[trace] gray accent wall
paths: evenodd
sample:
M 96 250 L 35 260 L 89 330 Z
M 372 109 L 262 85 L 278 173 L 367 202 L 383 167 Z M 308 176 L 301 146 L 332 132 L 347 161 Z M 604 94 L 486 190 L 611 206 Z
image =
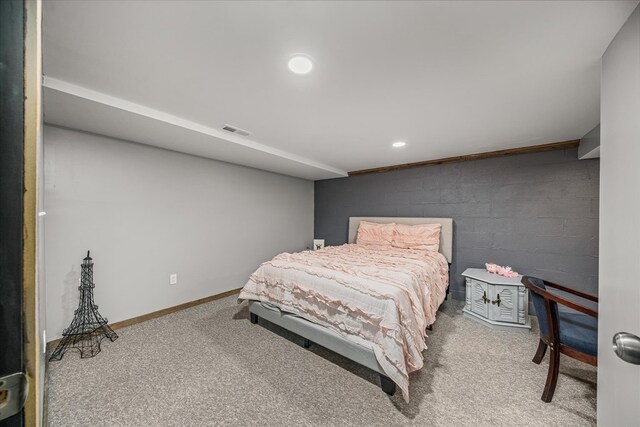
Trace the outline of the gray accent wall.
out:
M 454 221 L 454 252 L 450 278 L 452 296 L 464 300 L 464 282 L 461 274 L 467 267 L 481 267 L 488 261 L 511 266 L 519 273 L 538 276 L 592 293 L 598 291 L 598 246 L 599 160 L 577 160 L 577 148 L 437 165 L 382 173 L 319 181 L 315 183 L 315 238 L 325 239 L 327 245 L 338 245 L 347 242 L 348 216 L 387 216 L 452 217 Z
M 284 251 L 299 251 L 311 246 L 313 229 L 313 182 L 109 138 L 47 126 L 45 130 L 45 269 L 47 288 L 47 322 L 49 339 L 56 339 L 70 322 L 78 302 L 78 281 L 82 259 L 90 248 L 95 264 L 95 300 L 102 315 L 116 322 L 241 287 L 259 264 Z M 168 276 L 173 273 L 178 273 L 178 284 L 170 285 Z

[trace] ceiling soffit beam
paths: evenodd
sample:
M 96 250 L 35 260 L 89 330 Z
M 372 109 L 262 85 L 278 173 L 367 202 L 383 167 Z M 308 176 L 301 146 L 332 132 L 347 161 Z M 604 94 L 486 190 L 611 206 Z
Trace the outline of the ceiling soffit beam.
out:
M 282 150 L 277 149 L 264 144 L 231 134 L 225 131 L 200 124 L 171 114 L 115 97 L 48 76 L 44 76 L 43 81 L 44 87 L 111 107 L 135 114 L 153 119 L 229 142 L 276 156 L 312 167 L 323 170 L 343 176 L 347 176 L 346 172 L 325 164 Z
M 410 163 L 360 170 L 347 172 L 349 176 L 353 176 L 376 173 L 381 173 L 404 169 L 414 168 L 441 164 L 458 162 L 519 154 L 531 153 L 578 147 L 580 140 L 572 140 L 540 145 L 522 147 L 488 152 L 451 157 Z
M 600 142 L 601 138 L 600 133 L 600 123 L 595 128 L 582 137 L 578 151 L 578 158 L 582 160 L 583 159 L 600 158 Z

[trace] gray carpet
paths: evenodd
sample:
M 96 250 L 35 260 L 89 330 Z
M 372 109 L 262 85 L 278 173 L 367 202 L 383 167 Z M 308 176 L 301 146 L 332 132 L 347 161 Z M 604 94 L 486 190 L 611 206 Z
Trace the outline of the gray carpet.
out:
M 411 376 L 411 402 L 406 405 L 399 392 L 391 399 L 380 390 L 376 374 L 315 345 L 309 350 L 302 348 L 300 338 L 271 325 L 250 325 L 246 305 L 236 305 L 236 295 L 116 331 L 121 337 L 114 342 L 104 342 L 101 353 L 90 359 L 80 359 L 78 353 L 68 352 L 61 361 L 49 363 L 49 426 L 187 426 L 220 425 L 419 425 L 452 426 L 475 425 L 580 426 L 596 424 L 596 369 L 564 357 L 561 361 L 561 373 L 553 403 L 545 404 L 540 399 L 546 376 L 548 355 L 540 366 L 531 362 L 537 343 L 537 331 L 530 333 L 495 331 L 461 316 L 461 302 L 445 301 L 428 341 L 425 367 Z

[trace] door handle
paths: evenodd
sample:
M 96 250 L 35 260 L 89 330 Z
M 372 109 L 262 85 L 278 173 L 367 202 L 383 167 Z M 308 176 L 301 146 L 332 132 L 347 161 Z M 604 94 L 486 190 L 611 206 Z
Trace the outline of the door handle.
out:
M 640 365 L 640 337 L 626 332 L 619 332 L 614 335 L 613 340 L 613 349 L 617 356 L 626 362 L 637 365 Z
M 12 416 L 20 412 L 24 405 L 27 395 L 28 390 L 27 385 L 27 378 L 25 374 L 21 372 L 19 373 L 15 373 L 4 377 L 0 377 L 0 420 L 3 420 Z

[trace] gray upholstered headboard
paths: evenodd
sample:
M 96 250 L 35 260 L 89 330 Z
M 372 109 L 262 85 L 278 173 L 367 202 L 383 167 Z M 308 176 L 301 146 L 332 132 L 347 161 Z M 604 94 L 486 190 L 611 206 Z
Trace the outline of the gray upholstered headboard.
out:
M 445 257 L 450 264 L 452 262 L 453 218 L 427 218 L 405 217 L 349 217 L 349 230 L 348 243 L 355 243 L 359 224 L 361 220 L 378 223 L 395 223 L 411 225 L 439 223 L 442 227 L 440 237 L 440 251 Z

